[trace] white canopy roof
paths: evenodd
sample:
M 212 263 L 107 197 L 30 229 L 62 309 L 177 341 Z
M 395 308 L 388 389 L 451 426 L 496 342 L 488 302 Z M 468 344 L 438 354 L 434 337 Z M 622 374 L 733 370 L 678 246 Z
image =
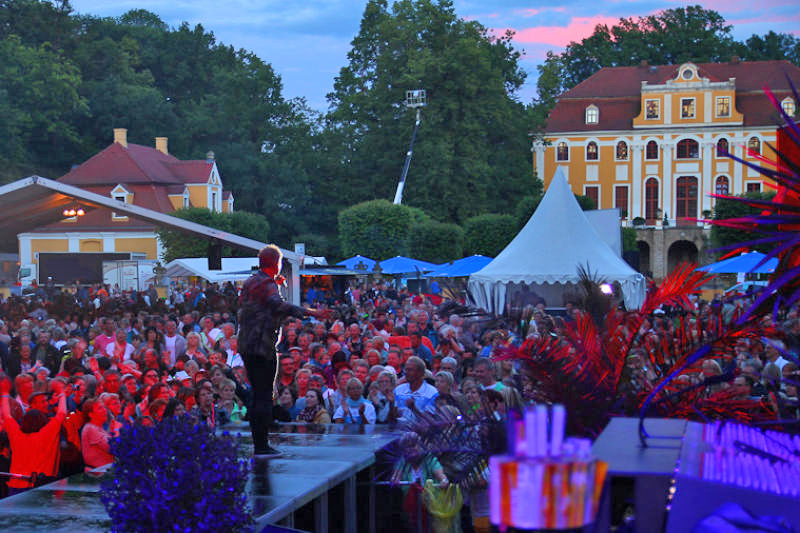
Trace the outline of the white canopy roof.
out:
M 610 282 L 617 281 L 621 285 L 626 307 L 630 309 L 639 308 L 644 301 L 646 289 L 645 279 L 616 254 L 597 233 L 579 206 L 562 172 L 559 168 L 536 211 L 520 232 L 496 258 L 481 270 L 470 276 L 468 287 L 470 294 L 478 306 L 499 314 L 504 311 L 509 284 L 558 284 L 577 283 L 579 279 L 578 270 L 580 265 Z
M 222 269 L 218 271 L 210 271 L 208 268 L 208 262 L 207 258 L 182 258 L 174 260 L 165 265 L 166 271 L 165 276 L 172 278 L 177 278 L 194 276 L 199 277 L 212 282 L 219 282 L 242 280 L 247 279 L 251 274 L 251 269 L 258 266 L 258 257 L 246 258 L 234 257 L 236 258 L 222 258 Z

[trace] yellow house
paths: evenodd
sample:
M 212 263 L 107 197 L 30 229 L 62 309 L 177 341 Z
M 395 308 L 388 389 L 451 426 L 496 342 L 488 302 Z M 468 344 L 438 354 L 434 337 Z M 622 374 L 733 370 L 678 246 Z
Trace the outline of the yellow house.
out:
M 624 226 L 635 220 L 640 228 L 703 226 L 699 220 L 714 211 L 712 193 L 731 194 L 763 190 L 766 185 L 761 174 L 726 157 L 727 153 L 755 163 L 760 155 L 773 160 L 779 115 L 767 98 L 762 88 L 765 84 L 772 89 L 785 111 L 796 117 L 797 104 L 786 79 L 787 74 L 796 86 L 800 86 L 800 69 L 786 61 L 741 62 L 735 57 L 731 62 L 653 66 L 643 62 L 640 66 L 604 68 L 561 96 L 548 117 L 544 138 L 533 142 L 533 169 L 547 187 L 557 168 L 562 168 L 574 193 L 591 197 L 600 209 L 619 208 Z M 669 269 L 656 257 L 647 262 L 663 275 Z
M 127 143 L 127 129 L 114 129 L 114 143 L 61 177 L 60 181 L 128 203 L 167 213 L 186 207 L 204 207 L 219 212 L 233 212 L 233 195 L 224 190 L 213 152 L 208 152 L 206 160 L 182 161 L 169 154 L 167 137 L 155 138 L 155 148 Z M 18 235 L 20 264 L 25 265 L 37 264 L 38 252 L 131 252 L 136 259 L 160 259 L 162 248 L 153 225 L 104 209 L 94 209 L 79 217 L 74 217 Z

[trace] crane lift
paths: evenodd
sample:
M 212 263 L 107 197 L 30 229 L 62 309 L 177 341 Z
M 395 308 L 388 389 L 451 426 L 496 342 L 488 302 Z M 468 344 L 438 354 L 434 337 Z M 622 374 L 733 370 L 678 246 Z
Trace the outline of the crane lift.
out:
M 426 91 L 422 89 L 406 91 L 405 107 L 409 109 L 415 109 L 416 113 L 416 118 L 409 148 L 407 152 L 399 183 L 397 187 L 393 204 L 398 205 L 402 203 L 402 197 L 406 179 L 410 164 L 413 152 L 413 147 L 421 119 L 421 108 L 426 105 Z

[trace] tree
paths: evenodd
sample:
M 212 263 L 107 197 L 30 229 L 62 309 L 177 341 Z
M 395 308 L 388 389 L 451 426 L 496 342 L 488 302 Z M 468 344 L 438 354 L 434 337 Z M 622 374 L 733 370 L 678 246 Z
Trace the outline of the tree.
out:
M 42 167 L 48 168 L 69 162 L 73 152 L 80 143 L 80 136 L 75 124 L 77 119 L 87 113 L 86 100 L 78 93 L 81 82 L 80 72 L 72 62 L 62 57 L 47 43 L 36 46 L 25 46 L 19 37 L 12 35 L 0 42 L 0 116 L 4 119 L 0 125 L 0 137 L 7 143 L 0 155 L 0 161 L 18 171 L 34 173 Z
M 758 234 L 714 224 L 711 229 L 711 240 L 715 248 L 727 247 L 759 238 Z M 723 220 L 733 218 L 744 217 L 760 213 L 761 210 L 737 201 L 718 198 L 715 201 L 713 220 Z M 749 192 L 738 196 L 757 200 L 771 200 L 776 194 L 772 191 L 767 192 Z M 751 247 L 755 250 L 766 250 L 770 248 L 770 244 Z
M 186 220 L 245 237 L 264 242 L 269 242 L 269 225 L 266 219 L 262 215 L 240 211 L 232 213 L 224 213 L 214 212 L 209 209 L 198 207 L 175 210 L 170 215 Z M 165 263 L 178 258 L 195 257 L 207 257 L 209 244 L 207 240 L 175 230 L 160 229 L 157 234 L 164 247 L 163 259 Z M 252 257 L 255 252 L 223 247 L 223 256 L 237 256 Z
M 513 215 L 495 214 L 486 214 L 473 217 L 467 220 L 464 225 L 465 237 L 465 255 L 479 254 L 494 257 L 500 253 L 510 242 L 518 232 L 517 221 Z
M 520 55 L 511 45 L 511 33 L 494 39 L 481 24 L 457 18 L 450 0 L 400 0 L 389 9 L 386 0 L 370 0 L 366 5 L 358 35 L 353 39 L 347 66 L 342 68 L 328 97 L 332 108 L 327 118 L 330 128 L 337 133 L 335 150 L 341 155 L 335 183 L 339 190 L 348 191 L 354 201 L 393 197 L 414 123 L 414 111 L 402 107 L 406 89 L 425 88 L 429 105 L 424 109 L 403 201 L 421 208 L 438 220 L 458 222 L 478 213 L 508 209 L 508 199 L 523 195 L 530 182 L 530 159 L 525 108 L 513 97 L 526 78 L 518 63 Z

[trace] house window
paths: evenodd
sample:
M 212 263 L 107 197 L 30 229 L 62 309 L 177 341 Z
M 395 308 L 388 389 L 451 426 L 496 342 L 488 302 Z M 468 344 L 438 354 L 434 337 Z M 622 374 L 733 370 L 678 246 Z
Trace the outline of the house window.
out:
M 729 145 L 727 139 L 722 138 L 718 140 L 716 147 L 716 153 L 718 157 L 722 157 L 726 156 L 729 152 Z
M 681 119 L 690 119 L 695 118 L 695 98 L 681 98 Z
M 676 159 L 697 159 L 699 156 L 699 143 L 692 139 L 682 139 L 677 144 Z
M 650 140 L 646 145 L 645 158 L 648 160 L 659 160 L 659 149 L 658 145 L 656 141 Z
M 658 218 L 657 213 L 658 208 L 659 190 L 658 180 L 655 178 L 648 178 L 645 184 L 645 219 L 651 223 Z
M 185 209 L 190 207 L 189 196 L 188 194 L 184 194 L 183 197 L 183 208 Z
M 676 196 L 676 216 L 678 219 L 697 218 L 698 196 L 698 181 L 696 177 L 688 176 L 682 176 L 677 179 Z
M 113 199 L 122 202 L 126 202 L 126 194 L 122 193 L 116 193 L 112 195 Z M 112 219 L 127 219 L 127 215 L 123 214 L 119 214 L 115 212 L 112 212 Z
M 599 120 L 599 110 L 597 106 L 591 105 L 586 108 L 585 113 L 585 120 L 586 124 L 598 124 Z
M 716 117 L 725 118 L 731 116 L 730 103 L 730 97 L 726 96 L 716 97 Z
M 746 184 L 746 192 L 761 192 L 761 183 L 759 182 L 750 182 Z
M 715 181 L 715 193 L 719 195 L 729 195 L 729 179 L 725 176 L 718 176 Z
M 566 142 L 562 141 L 558 143 L 556 151 L 556 157 L 557 161 L 569 161 L 569 148 Z
M 628 144 L 624 141 L 619 141 L 616 146 L 615 156 L 617 160 L 624 161 L 628 161 Z
M 620 209 L 620 216 L 623 218 L 627 218 L 628 214 L 628 186 L 615 186 L 615 192 L 614 207 Z
M 660 118 L 660 100 L 654 99 L 645 99 L 645 118 L 648 120 L 654 120 Z
M 217 211 L 217 194 L 216 192 L 212 192 L 212 196 L 210 209 L 213 211 Z
M 595 161 L 599 159 L 599 152 L 597 142 L 591 141 L 587 144 L 586 151 L 586 160 L 593 160 Z
M 790 96 L 781 101 L 781 106 L 783 110 L 788 116 L 793 117 L 796 112 L 796 103 Z
M 596 208 L 600 210 L 599 195 L 599 186 L 585 186 L 584 191 L 585 196 L 593 200 Z
M 754 136 L 749 139 L 747 144 L 748 152 L 751 152 L 755 154 L 761 154 L 761 141 L 756 137 Z

